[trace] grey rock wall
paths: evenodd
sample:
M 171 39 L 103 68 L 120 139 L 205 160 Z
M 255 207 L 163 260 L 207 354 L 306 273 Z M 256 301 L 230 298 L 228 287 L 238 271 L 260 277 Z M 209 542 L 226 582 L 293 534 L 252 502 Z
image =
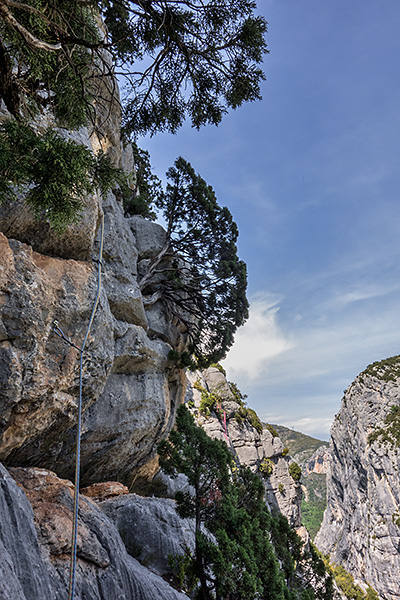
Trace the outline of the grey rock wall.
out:
M 400 381 L 397 376 L 387 382 L 379 376 L 364 373 L 358 377 L 345 393 L 340 411 L 335 418 L 331 431 L 331 458 L 327 476 L 328 504 L 322 525 L 315 542 L 322 552 L 330 554 L 332 562 L 343 565 L 360 583 L 369 583 L 383 600 L 397 600 L 400 596 L 400 519 L 400 482 L 399 478 L 400 458 L 400 449 L 379 440 L 368 444 L 368 435 L 384 425 L 384 421 L 392 406 L 400 406 Z
M 82 344 L 96 294 L 97 282 L 97 265 L 91 257 L 97 257 L 99 241 L 99 215 L 104 212 L 104 240 L 101 297 L 84 355 L 82 457 L 82 483 L 86 485 L 106 479 L 117 479 L 128 484 L 133 480 L 135 470 L 154 457 L 156 445 L 173 425 L 175 412 L 185 393 L 184 375 L 167 359 L 171 348 L 185 348 L 185 336 L 171 320 L 161 300 L 147 307 L 138 283 L 138 265 L 144 267 L 165 243 L 165 232 L 160 226 L 139 217 L 125 218 L 122 207 L 112 193 L 106 198 L 94 197 L 93 211 L 85 213 L 91 223 L 89 236 L 86 226 L 77 230 L 71 226 L 63 237 L 47 236 L 46 226 L 27 217 L 24 222 L 35 227 L 27 237 L 22 232 L 18 216 L 0 210 L 0 231 L 5 231 L 9 237 L 0 232 L 0 459 L 9 465 L 42 466 L 53 470 L 64 477 L 73 477 L 79 371 L 79 351 L 55 335 L 53 327 L 55 319 L 63 331 L 78 347 Z M 126 148 L 118 159 L 130 163 Z M 53 246 L 43 246 L 40 237 L 44 231 L 47 242 Z
M 42 469 L 12 469 L 12 477 L 0 464 L 0 574 L 0 600 L 42 600 L 48 598 L 63 600 L 68 596 L 70 538 L 72 526 L 73 489 L 71 484 Z M 82 496 L 79 501 L 78 542 L 75 600 L 184 600 L 187 596 L 175 590 L 159 576 L 142 565 L 128 554 L 116 528 L 105 514 L 90 500 Z
M 130 555 L 134 556 L 154 572 L 160 575 L 171 574 L 171 568 L 168 562 L 168 555 L 179 556 L 184 554 L 186 549 L 193 551 L 195 530 L 193 519 L 183 519 L 179 517 L 175 509 L 175 501 L 169 498 L 143 497 L 136 494 L 131 494 L 110 499 L 100 503 L 100 507 L 116 526 Z

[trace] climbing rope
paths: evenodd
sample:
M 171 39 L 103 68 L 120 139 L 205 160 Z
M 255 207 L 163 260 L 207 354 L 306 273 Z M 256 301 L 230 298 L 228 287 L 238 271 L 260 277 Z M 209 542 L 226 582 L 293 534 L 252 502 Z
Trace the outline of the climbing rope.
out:
M 228 446 L 231 444 L 230 441 L 228 434 L 226 418 L 226 411 L 222 409 L 222 408 L 218 402 L 215 407 L 217 411 L 221 414 L 222 412 L 223 427 L 223 431 L 226 442 Z
M 102 215 L 100 230 L 100 243 L 98 259 L 97 282 L 97 292 L 83 343 L 81 348 L 74 344 L 64 333 L 59 326 L 58 322 L 54 320 L 53 327 L 53 331 L 67 343 L 78 350 L 80 354 L 79 379 L 79 392 L 77 410 L 76 458 L 75 463 L 75 482 L 74 497 L 73 520 L 71 548 L 71 555 L 69 581 L 69 591 L 68 600 L 74 600 L 75 590 L 77 547 L 77 536 L 78 516 L 79 494 L 80 466 L 81 436 L 82 418 L 82 398 L 83 376 L 83 360 L 85 348 L 97 308 L 99 301 L 101 289 L 101 275 L 104 227 L 104 215 Z

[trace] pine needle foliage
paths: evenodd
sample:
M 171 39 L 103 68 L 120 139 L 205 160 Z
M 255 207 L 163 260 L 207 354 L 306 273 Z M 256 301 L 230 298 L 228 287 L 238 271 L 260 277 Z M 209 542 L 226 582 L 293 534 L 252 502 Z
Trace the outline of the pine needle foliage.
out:
M 0 202 L 15 199 L 18 192 L 23 191 L 25 202 L 34 209 L 36 216 L 47 219 L 55 230 L 61 231 L 70 223 L 78 220 L 83 198 L 97 188 L 103 193 L 110 189 L 120 175 L 119 170 L 113 167 L 106 156 L 102 155 L 95 157 L 87 147 L 63 138 L 51 129 L 41 135 L 24 123 L 16 120 L 9 120 L 0 125 L 0 172 L 3 176 L 0 180 Z
M 227 207 L 220 207 L 213 190 L 186 160 L 180 156 L 167 173 L 168 185 L 158 204 L 166 223 L 167 237 L 165 246 L 151 264 L 146 274 L 140 282 L 141 289 L 145 295 L 157 294 L 167 303 L 173 315 L 185 325 L 188 333 L 188 352 L 193 357 L 191 368 L 203 368 L 220 361 L 232 344 L 236 330 L 248 317 L 248 304 L 246 296 L 247 274 L 245 263 L 238 258 L 236 242 L 238 237 L 238 229 Z M 169 257 L 169 263 L 164 262 Z
M 74 127 L 84 124 L 89 116 L 95 122 L 94 97 L 98 100 L 99 74 L 113 75 L 108 56 L 112 61 L 118 75 L 125 78 L 123 101 L 124 131 L 133 136 L 164 130 L 175 132 L 187 117 L 196 128 L 208 123 L 218 124 L 229 109 L 235 109 L 243 103 L 261 98 L 260 83 L 264 78 L 260 65 L 267 50 L 265 41 L 266 21 L 255 13 L 254 0 L 191 0 L 36 0 L 2 0 L 0 7 L 0 94 L 12 115 L 19 116 L 50 105 L 58 119 Z M 101 18 L 105 25 L 104 33 L 100 24 Z
M 282 515 L 272 517 L 264 501 L 264 487 L 262 481 L 246 467 L 237 468 L 225 443 L 208 437 L 204 431 L 196 425 L 185 405 L 178 409 L 175 430 L 158 447 L 160 465 L 171 477 L 184 472 L 194 492 L 176 493 L 177 510 L 180 517 L 193 517 L 195 521 L 195 551 L 189 565 L 186 555 L 186 567 L 193 581 L 194 572 L 200 584 L 194 597 L 201 600 L 305 600 L 332 600 L 332 580 L 327 574 L 323 562 L 302 549 L 303 544 Z M 317 581 L 318 592 L 314 593 L 309 581 Z M 181 573 L 182 581 L 186 577 Z

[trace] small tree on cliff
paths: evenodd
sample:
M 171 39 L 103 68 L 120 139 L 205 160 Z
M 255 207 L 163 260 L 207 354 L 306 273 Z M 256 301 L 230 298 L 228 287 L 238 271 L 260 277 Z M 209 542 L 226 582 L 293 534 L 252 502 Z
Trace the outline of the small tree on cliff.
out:
M 140 282 L 143 293 L 149 295 L 148 302 L 154 302 L 161 297 L 167 303 L 171 312 L 186 326 L 189 337 L 188 353 L 195 357 L 197 366 L 202 367 L 218 362 L 226 353 L 233 342 L 233 334 L 248 316 L 248 303 L 246 297 L 246 264 L 238 258 L 236 245 L 238 230 L 228 209 L 219 206 L 213 190 L 193 169 L 189 163 L 180 157 L 167 173 L 169 181 L 166 192 L 159 201 L 167 224 L 166 243 Z
M 202 596 L 203 600 L 211 600 L 209 585 L 210 578 L 207 571 L 209 555 L 213 545 L 209 537 L 204 532 L 202 525 L 211 521 L 215 515 L 215 509 L 229 483 L 229 473 L 228 466 L 231 456 L 225 443 L 210 439 L 203 430 L 195 425 L 193 418 L 185 406 L 181 406 L 178 410 L 176 420 L 176 429 L 171 432 L 168 439 L 161 442 L 158 447 L 160 466 L 169 474 L 175 477 L 178 472 L 186 475 L 189 483 L 194 488 L 194 495 L 188 492 L 177 492 L 176 496 L 178 513 L 182 518 L 191 517 L 195 519 L 195 546 L 194 565 L 201 584 Z
M 178 514 L 183 517 L 195 517 L 195 543 L 194 566 L 200 581 L 200 597 L 204 600 L 218 599 L 241 600 L 260 598 L 267 600 L 284 600 L 285 586 L 283 577 L 269 539 L 270 516 L 263 500 L 264 489 L 260 480 L 248 469 L 241 469 L 233 475 L 230 470 L 232 457 L 225 443 L 208 437 L 202 429 L 195 425 L 193 418 L 185 406 L 178 408 L 175 430 L 171 432 L 168 440 L 161 442 L 158 448 L 161 467 L 172 476 L 183 472 L 194 490 L 194 494 L 178 492 L 176 496 Z M 204 530 L 205 526 L 213 536 Z

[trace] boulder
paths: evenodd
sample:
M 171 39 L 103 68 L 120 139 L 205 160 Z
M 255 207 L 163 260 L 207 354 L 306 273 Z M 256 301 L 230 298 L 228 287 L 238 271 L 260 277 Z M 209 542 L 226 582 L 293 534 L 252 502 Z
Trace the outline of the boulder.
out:
M 0 464 L 0 573 L 5 576 L 0 579 L 0 600 L 42 600 L 46 598 L 65 598 L 68 594 L 69 570 L 71 543 L 73 496 L 73 487 L 70 482 L 59 479 L 54 473 L 41 469 L 12 469 L 12 477 Z M 105 514 L 90 500 L 82 496 L 79 500 L 78 541 L 75 598 L 79 600 L 106 600 L 121 598 L 140 600 L 185 600 L 187 596 L 175 590 L 160 577 L 153 573 L 128 554 L 116 528 Z

